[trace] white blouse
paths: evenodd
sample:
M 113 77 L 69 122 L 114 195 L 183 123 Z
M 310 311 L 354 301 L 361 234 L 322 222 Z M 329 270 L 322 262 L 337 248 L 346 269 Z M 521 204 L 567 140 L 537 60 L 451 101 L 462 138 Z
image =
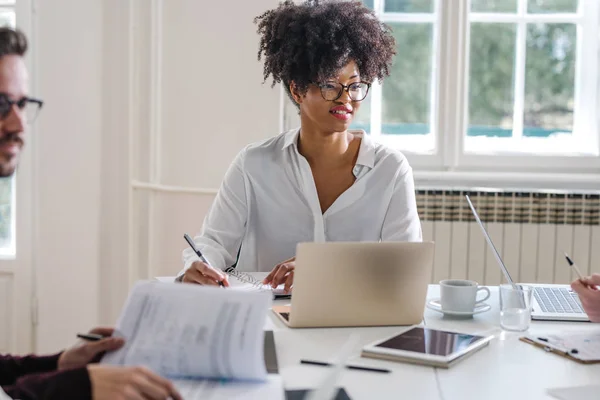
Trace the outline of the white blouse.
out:
M 307 161 L 297 150 L 298 128 L 270 139 L 250 145 L 240 152 L 229 168 L 219 191 L 205 219 L 201 232 L 193 240 L 212 266 L 223 270 L 237 263 L 237 270 L 252 272 L 269 271 L 277 264 L 295 255 L 296 245 L 301 242 L 346 241 L 422 241 L 422 234 L 416 204 L 412 171 L 405 157 L 399 152 L 374 142 L 361 131 L 352 133 L 362 138 L 356 163 L 353 170 L 356 180 L 326 211 L 322 213 L 311 169 Z M 187 247 L 183 252 L 184 272 L 199 257 Z

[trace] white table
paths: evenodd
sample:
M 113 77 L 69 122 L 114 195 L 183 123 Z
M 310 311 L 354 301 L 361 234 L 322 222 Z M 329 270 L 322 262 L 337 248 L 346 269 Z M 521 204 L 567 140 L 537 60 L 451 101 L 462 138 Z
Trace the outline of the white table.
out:
M 546 393 L 546 388 L 594 384 L 600 383 L 600 364 L 584 365 L 550 353 L 518 340 L 522 334 L 505 332 L 499 327 L 498 287 L 489 287 L 493 294 L 488 301 L 492 306 L 491 310 L 466 320 L 451 319 L 426 308 L 424 324 L 429 327 L 481 334 L 492 334 L 496 337 L 488 346 L 449 369 L 444 369 L 372 359 L 360 358 L 360 348 L 366 344 L 407 329 L 403 327 L 295 329 L 288 328 L 270 313 L 267 328 L 274 330 L 280 372 L 286 389 L 316 388 L 328 368 L 300 364 L 300 359 L 330 360 L 339 349 L 351 331 L 360 333 L 361 341 L 349 363 L 392 369 L 392 374 L 345 370 L 339 382 L 353 399 L 388 399 L 481 400 L 513 400 L 522 399 L 533 400 L 552 399 Z M 532 321 L 528 334 L 573 331 L 600 332 L 600 324 Z M 428 299 L 439 297 L 439 286 L 431 285 L 428 291 Z M 277 301 L 278 304 L 286 304 L 290 301 Z

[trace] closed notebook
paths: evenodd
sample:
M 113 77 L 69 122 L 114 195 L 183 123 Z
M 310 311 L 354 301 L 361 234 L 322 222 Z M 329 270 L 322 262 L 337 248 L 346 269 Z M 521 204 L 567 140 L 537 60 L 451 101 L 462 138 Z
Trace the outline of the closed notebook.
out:
M 559 388 L 548 389 L 547 393 L 554 398 L 561 400 L 585 400 L 596 399 L 600 397 L 600 385 L 586 385 L 586 386 Z
M 483 347 L 488 345 L 493 336 L 481 336 L 463 333 L 446 331 L 420 327 L 413 327 L 407 331 L 373 343 L 364 347 L 361 355 L 364 357 L 382 359 L 393 361 L 404 362 L 447 368 L 463 360 Z
M 570 332 L 563 334 L 550 334 L 528 335 L 519 339 L 525 342 L 531 344 L 544 350 L 564 357 L 583 364 L 589 364 L 600 363 L 600 333 L 580 332 Z

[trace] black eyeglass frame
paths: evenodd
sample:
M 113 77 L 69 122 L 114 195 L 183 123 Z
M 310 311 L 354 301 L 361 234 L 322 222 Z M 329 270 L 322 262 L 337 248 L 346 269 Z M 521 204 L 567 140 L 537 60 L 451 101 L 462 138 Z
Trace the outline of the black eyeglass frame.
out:
M 352 101 L 363 101 L 368 95 L 372 83 L 361 81 L 359 82 L 354 82 L 347 85 L 337 82 L 335 82 L 336 85 L 340 85 L 341 87 L 338 94 L 335 98 L 331 99 L 326 98 L 323 92 L 324 88 L 322 87 L 326 85 L 333 83 L 331 82 L 320 83 L 314 82 L 310 82 L 319 87 L 322 96 L 324 100 L 329 101 L 336 101 L 342 96 L 344 91 L 346 91 Z M 353 99 L 350 91 L 350 87 L 356 84 L 362 84 L 366 85 L 366 89 L 364 97 L 361 99 Z
M 25 96 L 17 100 L 13 100 L 5 93 L 0 93 L 0 120 L 3 120 L 8 117 L 15 104 L 19 110 L 23 110 L 28 104 L 35 104 L 37 107 L 35 115 L 32 120 L 26 122 L 32 122 L 37 116 L 42 108 L 44 103 L 42 100 L 30 97 Z M 2 104 L 4 101 L 7 105 L 6 110 L 2 110 Z

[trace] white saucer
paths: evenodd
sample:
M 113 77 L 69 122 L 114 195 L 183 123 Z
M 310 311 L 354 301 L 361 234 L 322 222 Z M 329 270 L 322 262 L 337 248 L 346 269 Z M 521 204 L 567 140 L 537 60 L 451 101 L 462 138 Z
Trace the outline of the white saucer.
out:
M 491 309 L 491 305 L 484 303 L 480 303 L 476 305 L 474 311 L 455 311 L 443 310 L 440 303 L 440 299 L 433 299 L 427 302 L 426 307 L 432 310 L 443 313 L 446 315 L 457 316 L 473 316 L 473 315 L 489 311 Z

